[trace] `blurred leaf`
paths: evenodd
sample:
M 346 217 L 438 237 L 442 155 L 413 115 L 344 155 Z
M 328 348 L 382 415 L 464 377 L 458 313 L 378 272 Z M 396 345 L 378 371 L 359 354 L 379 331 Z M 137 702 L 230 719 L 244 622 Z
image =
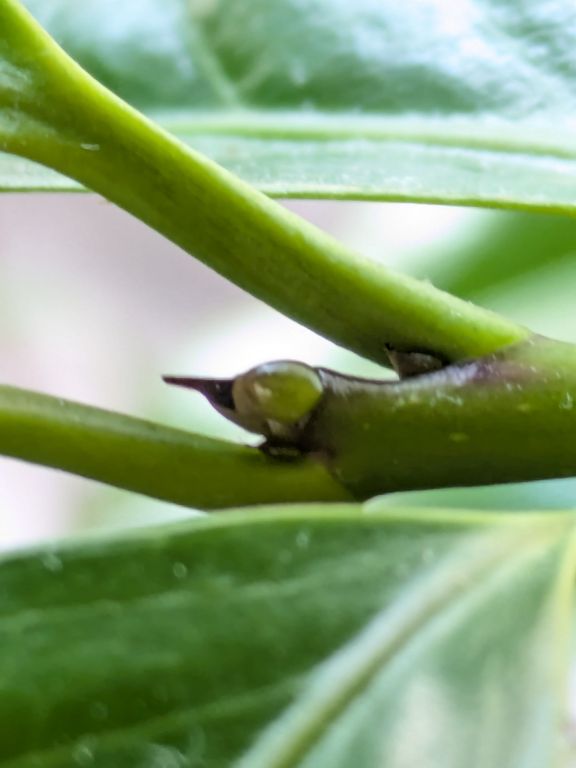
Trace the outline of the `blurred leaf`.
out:
M 111 0 L 27 0 L 27 6 L 72 55 L 107 86 L 203 152 L 272 195 L 444 201 L 545 209 L 574 209 L 573 182 L 576 149 L 572 129 L 576 106 L 572 83 L 576 69 L 576 21 L 568 0 L 553 0 L 545 4 L 513 2 L 504 5 L 474 0 L 454 9 L 441 0 L 412 4 L 286 0 L 171 0 L 126 0 L 120 8 Z M 0 188 L 60 188 L 73 185 L 29 163 L 1 159 Z
M 428 247 L 426 257 L 418 260 L 420 265 L 415 272 L 416 276 L 428 278 L 438 287 L 464 298 L 485 298 L 487 292 L 512 286 L 517 278 L 539 273 L 543 267 L 549 267 L 576 256 L 576 221 L 560 216 L 534 216 L 530 214 L 506 212 L 483 212 L 474 223 L 468 234 L 453 241 Z
M 380 499 L 383 506 L 394 507 L 420 508 L 425 507 L 450 509 L 523 511 L 527 509 L 550 510 L 565 510 L 571 508 L 576 492 L 576 477 L 551 480 L 501 484 L 485 486 L 461 487 L 420 491 L 413 491 L 390 494 Z
M 120 540 L 103 539 L 6 559 L 1 563 L 0 764 L 17 768 L 179 766 L 225 768 L 249 748 L 241 766 L 359 766 L 463 766 L 499 766 L 551 765 L 563 748 L 564 680 L 567 672 L 573 573 L 572 515 L 480 515 L 427 511 L 381 512 L 375 503 L 364 506 L 272 508 L 230 514 L 185 525 L 142 531 Z M 279 715 L 277 723 L 249 745 Z

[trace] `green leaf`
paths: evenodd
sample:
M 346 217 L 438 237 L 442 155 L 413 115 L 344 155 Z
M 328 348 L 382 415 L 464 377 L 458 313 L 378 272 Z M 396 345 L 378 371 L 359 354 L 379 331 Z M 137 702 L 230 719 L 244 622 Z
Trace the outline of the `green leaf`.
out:
M 510 291 L 516 280 L 539 275 L 542 268 L 552 268 L 570 263 L 576 250 L 576 222 L 571 218 L 511 212 L 483 212 L 480 219 L 472 225 L 471 230 L 453 242 L 449 241 L 427 247 L 424 266 L 416 269 L 416 275 L 428 278 L 437 286 L 460 297 L 475 300 L 495 290 Z
M 351 506 L 272 508 L 229 514 L 182 526 L 145 530 L 114 542 L 103 539 L 6 558 L 0 566 L 0 764 L 13 768 L 176 766 L 223 768 L 239 760 L 243 768 L 277 768 L 281 766 L 384 768 L 469 765 L 506 767 L 553 765 L 566 747 L 564 727 L 574 571 L 573 515 L 567 513 L 499 515 L 421 511 L 382 512 L 375 503 L 363 508 Z
M 123 2 L 121 14 L 112 1 L 28 0 L 27 6 L 76 59 L 106 85 L 197 148 L 263 190 L 274 195 L 439 201 L 563 211 L 574 210 L 573 183 L 576 149 L 571 126 L 576 112 L 572 83 L 576 67 L 576 34 L 571 3 L 561 0 L 543 4 L 516 1 L 496 6 L 484 0 L 471 0 L 456 13 L 441 0 L 416 5 L 387 3 L 281 0 L 174 0 L 169 4 L 156 0 Z M 0 185 L 5 188 L 60 187 L 62 181 L 21 161 L 0 163 Z

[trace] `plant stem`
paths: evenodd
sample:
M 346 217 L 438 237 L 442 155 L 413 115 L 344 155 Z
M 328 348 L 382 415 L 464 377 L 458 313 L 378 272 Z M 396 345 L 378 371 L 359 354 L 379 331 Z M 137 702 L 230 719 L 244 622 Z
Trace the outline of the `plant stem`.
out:
M 317 461 L 309 459 L 291 462 L 278 462 L 268 458 L 256 449 L 169 428 L 153 423 L 31 392 L 9 387 L 0 387 L 0 454 L 60 469 L 122 488 L 186 506 L 210 509 L 275 502 L 348 500 L 350 496 Z
M 129 211 L 244 289 L 337 343 L 375 360 L 386 363 L 385 343 L 400 349 L 430 351 L 449 361 L 485 354 L 526 337 L 526 330 L 494 314 L 436 290 L 432 286 L 393 273 L 378 264 L 352 254 L 327 235 L 303 221 L 212 162 L 170 136 L 105 89 L 82 70 L 50 38 L 16 0 L 0 0 L 0 148 L 42 163 L 81 182 Z
M 480 359 L 450 366 L 442 370 L 398 382 L 372 382 L 325 374 L 325 394 L 320 407 L 300 440 L 300 446 L 316 454 L 322 452 L 334 476 L 359 499 L 386 492 L 525 481 L 576 475 L 576 346 L 539 337 Z

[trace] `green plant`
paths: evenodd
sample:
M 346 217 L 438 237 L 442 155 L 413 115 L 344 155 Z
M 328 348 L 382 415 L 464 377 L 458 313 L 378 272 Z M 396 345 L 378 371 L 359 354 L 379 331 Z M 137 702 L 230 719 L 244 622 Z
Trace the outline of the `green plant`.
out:
M 573 512 L 394 509 L 371 497 L 388 491 L 564 477 L 575 475 L 576 347 L 539 336 L 512 321 L 353 254 L 261 193 L 426 201 L 526 210 L 501 232 L 470 249 L 469 282 L 449 273 L 444 283 L 465 296 L 475 269 L 488 285 L 562 253 L 574 230 L 559 219 L 549 254 L 542 251 L 541 212 L 573 214 L 571 178 L 575 151 L 570 132 L 574 35 L 569 4 L 492 6 L 479 0 L 446 17 L 440 2 L 400 9 L 385 4 L 318 2 L 151 2 L 122 10 L 135 28 L 116 48 L 103 3 L 27 2 L 72 55 L 134 107 L 114 96 L 70 59 L 15 0 L 0 0 L 0 150 L 0 185 L 6 189 L 66 189 L 78 182 L 120 205 L 242 287 L 342 346 L 401 372 L 398 382 L 368 382 L 306 367 L 267 366 L 229 383 L 192 382 L 232 418 L 267 437 L 266 451 L 222 441 L 8 387 L 0 388 L 0 452 L 189 506 L 231 510 L 190 523 L 49 548 L 5 559 L 0 568 L 0 760 L 7 766 L 331 766 L 503 766 L 568 764 L 571 756 L 568 698 L 575 552 Z M 141 66 L 137 23 L 145 17 L 167 47 L 152 71 Z M 224 158 L 231 136 L 236 150 L 234 168 L 249 184 L 206 157 Z M 133 107 L 149 113 L 206 154 L 192 150 Z M 189 45 L 204 69 L 201 77 L 185 67 Z M 226 72 L 244 76 L 242 97 Z M 478 256 L 489 245 L 496 258 Z

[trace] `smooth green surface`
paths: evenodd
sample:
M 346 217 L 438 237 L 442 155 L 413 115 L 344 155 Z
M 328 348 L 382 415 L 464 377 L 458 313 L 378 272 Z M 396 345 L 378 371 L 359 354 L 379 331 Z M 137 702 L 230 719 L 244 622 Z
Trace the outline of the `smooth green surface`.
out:
M 256 432 L 261 431 L 258 426 L 271 421 L 284 426 L 290 426 L 309 416 L 322 397 L 323 389 L 320 377 L 314 368 L 291 361 L 277 361 L 259 366 L 236 378 L 232 390 L 236 412 L 241 420 L 245 420 L 247 429 L 253 424 Z
M 191 507 L 207 509 L 275 502 L 306 501 L 336 501 L 349 498 L 348 494 L 317 461 L 276 462 L 264 456 L 258 449 L 219 440 L 64 400 L 10 387 L 0 387 L 0 454 L 56 468 L 139 493 Z
M 430 279 L 437 287 L 464 298 L 475 300 L 485 299 L 496 290 L 508 296 L 510 305 L 514 307 L 516 280 L 534 280 L 536 285 L 540 285 L 538 277 L 542 270 L 554 270 L 556 266 L 570 265 L 576 255 L 576 223 L 572 218 L 500 211 L 496 212 L 479 212 L 478 218 L 469 229 L 449 241 L 421 247 L 422 260 L 413 271 L 416 276 Z M 517 298 L 518 309 L 528 314 L 531 308 Z M 543 286 L 541 293 L 545 298 L 548 288 Z M 557 333 L 565 329 L 560 326 Z
M 543 4 L 515 1 L 504 4 L 475 0 L 451 9 L 441 0 L 420 4 L 394 3 L 275 0 L 170 0 L 126 0 L 120 8 L 110 0 L 27 0 L 28 7 L 66 49 L 99 80 L 197 148 L 272 195 L 424 200 L 574 211 L 573 183 L 576 149 L 571 127 L 576 108 L 572 82 L 576 68 L 576 26 L 569 0 L 556 0 Z M 0 186 L 12 189 L 61 185 L 51 174 L 0 161 Z
M 525 481 L 576 475 L 576 358 L 574 345 L 538 337 L 486 357 L 447 367 L 439 371 L 397 382 L 370 382 L 339 377 L 326 378 L 326 397 L 302 436 L 302 441 L 312 453 L 323 452 L 334 475 L 360 499 L 393 491 Z
M 227 768 L 237 762 L 244 768 L 285 768 L 289 766 L 384 768 L 469 765 L 470 754 L 481 768 L 559 765 L 567 746 L 565 727 L 574 562 L 573 514 L 480 515 L 410 510 L 382 513 L 374 503 L 365 507 L 347 506 L 256 509 L 170 528 L 149 529 L 112 542 L 102 539 L 5 559 L 0 566 L 0 764 L 9 768 L 164 766 Z

